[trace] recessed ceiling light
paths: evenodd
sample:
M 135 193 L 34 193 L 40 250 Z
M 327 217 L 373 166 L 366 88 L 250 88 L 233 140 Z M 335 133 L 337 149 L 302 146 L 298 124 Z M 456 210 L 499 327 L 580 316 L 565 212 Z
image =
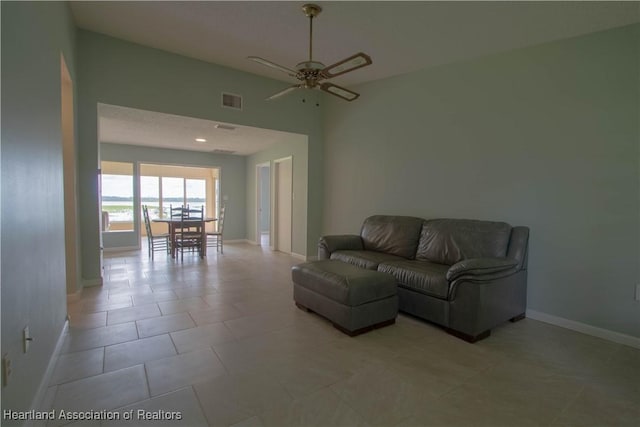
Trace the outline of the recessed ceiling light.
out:
M 207 140 L 203 138 L 196 138 L 195 141 L 198 142 L 207 142 Z

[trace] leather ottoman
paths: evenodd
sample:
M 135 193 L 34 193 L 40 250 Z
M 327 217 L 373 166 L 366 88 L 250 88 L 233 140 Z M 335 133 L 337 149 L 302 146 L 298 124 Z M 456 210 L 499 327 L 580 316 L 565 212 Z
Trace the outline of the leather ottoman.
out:
M 397 281 L 391 274 L 364 269 L 336 260 L 320 260 L 292 266 L 292 278 L 294 285 L 294 301 L 299 308 L 316 313 L 330 320 L 336 328 L 349 335 L 353 336 L 377 328 L 393 324 L 398 312 Z

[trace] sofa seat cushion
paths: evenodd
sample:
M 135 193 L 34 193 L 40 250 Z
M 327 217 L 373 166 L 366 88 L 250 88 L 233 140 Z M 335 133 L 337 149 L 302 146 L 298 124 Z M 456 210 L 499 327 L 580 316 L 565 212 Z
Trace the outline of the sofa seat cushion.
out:
M 427 261 L 409 260 L 382 262 L 378 267 L 378 271 L 388 273 L 394 276 L 398 282 L 398 286 L 431 296 L 447 300 L 449 291 L 449 282 L 446 278 L 446 274 L 450 266 Z
M 358 306 L 391 297 L 395 297 L 397 293 L 397 283 L 393 276 L 380 272 L 360 268 L 353 265 L 334 260 L 320 260 L 293 266 L 292 271 L 292 280 L 296 284 L 339 303 L 351 307 Z
M 344 262 L 362 268 L 370 270 L 377 270 L 379 264 L 383 262 L 392 261 L 403 260 L 404 258 L 390 254 L 372 251 L 360 250 L 341 250 L 332 253 L 330 259 Z

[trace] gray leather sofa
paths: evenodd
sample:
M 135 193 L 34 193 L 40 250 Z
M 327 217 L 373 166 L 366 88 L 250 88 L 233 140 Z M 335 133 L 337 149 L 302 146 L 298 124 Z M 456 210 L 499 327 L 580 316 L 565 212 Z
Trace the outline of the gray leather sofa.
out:
M 492 328 L 508 320 L 515 321 L 524 317 L 526 306 L 527 260 L 529 228 L 525 227 L 512 227 L 508 223 L 458 219 L 438 219 L 426 220 L 414 217 L 377 215 L 367 218 L 362 225 L 360 235 L 344 235 L 324 236 L 319 241 L 318 258 L 337 260 L 363 268 L 392 274 L 398 281 L 399 310 L 441 325 L 450 333 L 471 342 L 486 338 Z

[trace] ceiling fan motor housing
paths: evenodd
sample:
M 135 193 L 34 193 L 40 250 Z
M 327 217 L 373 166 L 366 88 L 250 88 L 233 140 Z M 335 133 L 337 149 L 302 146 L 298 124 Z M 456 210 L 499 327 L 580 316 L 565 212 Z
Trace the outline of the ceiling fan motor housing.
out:
M 310 71 L 320 71 L 326 67 L 323 63 L 315 61 L 305 61 L 296 65 L 296 70 L 301 71 L 299 72 Z
M 322 63 L 314 61 L 306 61 L 300 63 L 296 65 L 296 69 L 298 72 L 298 78 L 304 81 L 305 88 L 313 88 L 317 86 L 318 81 L 324 77 L 321 72 L 325 67 Z

